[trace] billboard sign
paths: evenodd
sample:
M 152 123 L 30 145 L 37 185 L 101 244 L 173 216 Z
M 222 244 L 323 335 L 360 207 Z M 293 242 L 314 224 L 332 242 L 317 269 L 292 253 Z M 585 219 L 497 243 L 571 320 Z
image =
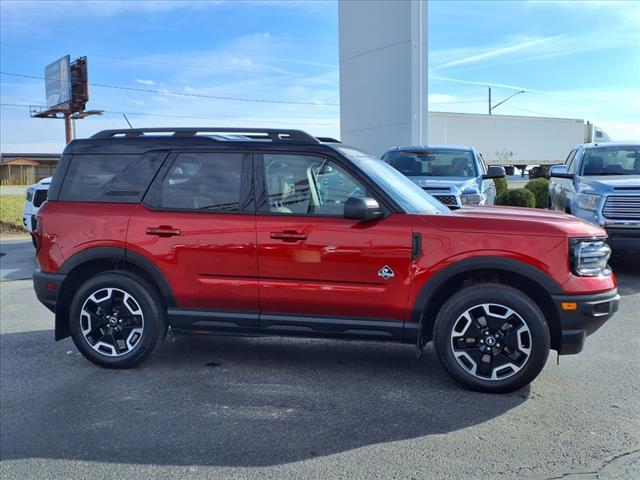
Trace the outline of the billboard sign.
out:
M 47 108 L 59 107 L 72 101 L 72 87 L 70 61 L 70 56 L 67 55 L 45 67 L 45 72 L 46 104 Z

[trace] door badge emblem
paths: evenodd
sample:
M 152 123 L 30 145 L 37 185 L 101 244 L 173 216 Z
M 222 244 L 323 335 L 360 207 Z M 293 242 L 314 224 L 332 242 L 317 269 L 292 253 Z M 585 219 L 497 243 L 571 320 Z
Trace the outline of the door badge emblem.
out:
M 381 268 L 378 272 L 378 276 L 382 277 L 385 280 L 387 280 L 394 277 L 394 273 L 392 269 L 389 266 L 385 265 L 385 266 Z

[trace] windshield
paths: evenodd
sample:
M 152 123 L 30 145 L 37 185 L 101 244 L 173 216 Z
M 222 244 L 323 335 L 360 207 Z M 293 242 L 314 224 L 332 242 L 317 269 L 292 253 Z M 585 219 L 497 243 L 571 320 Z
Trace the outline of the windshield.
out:
M 384 155 L 383 159 L 406 176 L 428 176 L 451 177 L 478 177 L 476 165 L 473 158 L 473 154 L 470 150 L 452 149 L 442 149 L 433 149 L 413 151 L 405 150 L 394 151 L 388 152 Z
M 581 171 L 581 175 L 589 176 L 604 175 L 640 175 L 640 145 L 636 146 L 613 147 L 605 147 L 587 150 L 582 163 Z
M 443 214 L 450 213 L 449 209 L 408 179 L 395 169 L 378 158 L 353 148 L 336 146 L 337 150 L 350 159 L 360 168 L 408 213 Z

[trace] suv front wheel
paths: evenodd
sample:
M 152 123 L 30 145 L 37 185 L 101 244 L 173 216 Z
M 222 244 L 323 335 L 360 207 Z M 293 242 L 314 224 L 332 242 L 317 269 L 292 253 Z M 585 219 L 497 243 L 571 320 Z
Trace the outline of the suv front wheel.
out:
M 164 327 L 164 314 L 160 307 L 161 302 L 154 290 L 143 281 L 126 273 L 107 272 L 98 275 L 86 281 L 73 298 L 70 311 L 70 327 L 73 340 L 79 351 L 90 361 L 101 366 L 111 368 L 126 368 L 131 367 L 145 359 L 152 351 Z
M 550 333 L 543 314 L 535 303 L 519 290 L 500 284 L 485 284 L 465 288 L 454 295 L 444 304 L 436 318 L 434 335 L 436 350 L 440 361 L 447 372 L 457 381 L 469 389 L 492 393 L 509 392 L 526 386 L 539 374 L 546 362 L 550 347 Z

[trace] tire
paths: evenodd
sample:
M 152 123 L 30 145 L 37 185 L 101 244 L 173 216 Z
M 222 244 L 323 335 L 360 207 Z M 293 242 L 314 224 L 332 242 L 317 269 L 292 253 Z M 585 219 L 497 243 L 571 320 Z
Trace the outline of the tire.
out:
M 535 379 L 545 365 L 550 350 L 550 333 L 543 314 L 537 305 L 527 296 L 517 289 L 497 283 L 489 283 L 465 288 L 453 295 L 443 306 L 437 315 L 434 327 L 434 338 L 437 355 L 442 365 L 452 378 L 468 389 L 489 393 L 502 393 L 514 391 L 527 385 Z
M 72 339 L 78 349 L 86 359 L 100 366 L 108 368 L 129 368 L 142 362 L 153 350 L 160 335 L 164 332 L 166 323 L 162 301 L 154 288 L 141 279 L 127 272 L 105 272 L 88 279 L 76 293 L 71 303 L 69 322 Z

